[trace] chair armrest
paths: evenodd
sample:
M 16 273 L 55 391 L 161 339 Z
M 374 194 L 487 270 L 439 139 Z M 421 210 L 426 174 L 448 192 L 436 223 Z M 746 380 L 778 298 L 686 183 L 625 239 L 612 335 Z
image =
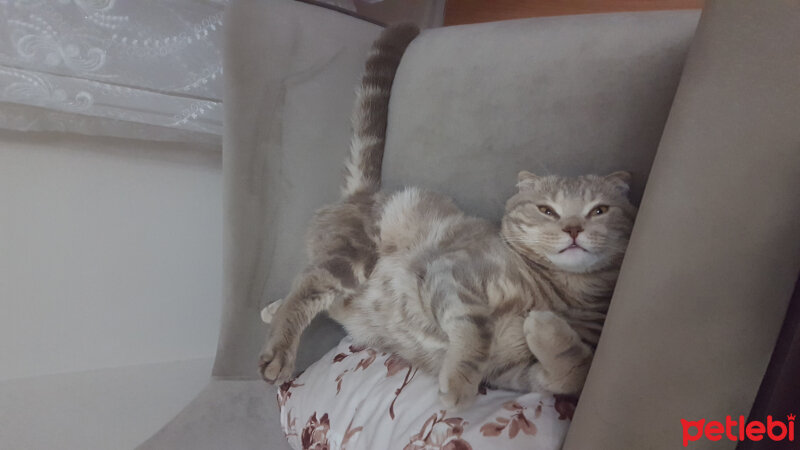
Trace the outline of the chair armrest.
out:
M 754 2 L 747 0 L 710 0 L 706 4 L 654 163 L 600 343 L 564 449 L 672 449 L 682 447 L 680 419 L 725 421 L 726 415 L 747 417 L 776 341 L 800 266 L 800 197 L 796 194 L 800 175 L 800 92 L 797 79 L 800 62 L 800 11 L 797 2 Z M 738 444 L 723 437 L 713 448 L 733 448 Z M 706 441 L 696 448 L 709 448 L 712 442 Z
M 305 264 L 304 235 L 307 224 L 315 210 L 337 198 L 344 158 L 349 145 L 351 112 L 357 83 L 370 45 L 382 28 L 374 24 L 318 6 L 286 0 L 265 1 L 235 0 L 229 5 L 225 19 L 225 132 L 223 140 L 225 255 L 224 309 L 214 375 L 218 377 L 257 378 L 257 359 L 267 327 L 260 320 L 259 310 L 287 293 L 292 280 Z M 298 369 L 310 363 L 334 345 L 342 336 L 331 323 L 318 321 L 307 332 L 305 340 L 314 344 L 301 346 Z

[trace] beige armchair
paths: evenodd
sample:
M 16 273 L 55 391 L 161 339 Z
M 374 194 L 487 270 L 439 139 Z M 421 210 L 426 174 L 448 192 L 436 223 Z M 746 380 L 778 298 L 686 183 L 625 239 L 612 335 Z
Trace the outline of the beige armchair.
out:
M 564 449 L 682 449 L 681 420 L 720 420 L 750 413 L 775 346 L 800 269 L 800 5 L 795 1 L 710 0 L 698 23 L 697 12 L 649 12 L 532 19 L 426 30 L 407 49 L 393 88 L 383 175 L 388 190 L 411 183 L 446 192 L 470 212 L 497 220 L 519 169 L 566 174 L 628 170 L 634 172 L 634 196 L 642 205 L 600 344 Z M 277 449 L 287 447 L 278 422 L 273 390 L 257 378 L 257 357 L 266 329 L 259 319 L 260 308 L 284 295 L 293 276 L 303 267 L 302 232 L 314 209 L 334 199 L 347 146 L 353 90 L 369 45 L 381 27 L 310 4 L 288 1 L 233 0 L 227 14 L 224 168 L 226 183 L 226 298 L 214 380 L 196 401 L 141 448 L 164 449 Z M 342 332 L 329 322 L 319 321 L 305 334 L 300 366 L 307 365 L 337 342 Z M 754 414 L 772 414 L 769 394 L 779 392 L 790 367 L 778 353 Z M 690 448 L 735 448 L 738 442 L 699 440 Z M 788 352 L 797 314 L 786 327 L 781 351 Z

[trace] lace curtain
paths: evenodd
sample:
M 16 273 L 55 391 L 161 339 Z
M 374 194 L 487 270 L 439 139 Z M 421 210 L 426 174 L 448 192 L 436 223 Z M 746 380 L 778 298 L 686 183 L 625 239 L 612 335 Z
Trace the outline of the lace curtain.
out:
M 0 128 L 31 131 L 65 131 L 85 134 L 189 142 L 198 142 L 220 145 L 222 129 L 222 16 L 226 0 L 0 0 Z

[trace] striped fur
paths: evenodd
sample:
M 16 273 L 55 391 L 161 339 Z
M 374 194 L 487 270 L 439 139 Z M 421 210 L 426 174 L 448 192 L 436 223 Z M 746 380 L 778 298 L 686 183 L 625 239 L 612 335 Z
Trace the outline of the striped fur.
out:
M 628 174 L 617 173 L 607 176 L 539 177 L 520 172 L 517 193 L 509 199 L 501 226 L 464 214 L 448 197 L 413 187 L 389 195 L 378 191 L 389 90 L 401 53 L 417 30 L 403 27 L 386 30 L 372 52 L 358 101 L 354 134 L 342 200 L 317 212 L 310 226 L 306 243 L 310 262 L 279 306 L 266 308 L 264 317 L 271 322 L 270 333 L 259 362 L 262 377 L 271 383 L 291 377 L 301 333 L 318 313 L 325 311 L 344 326 L 356 342 L 400 355 L 421 369 L 439 377 L 441 400 L 447 408 L 464 408 L 474 400 L 480 381 L 515 390 L 545 389 L 558 393 L 580 392 L 601 330 L 636 211 L 627 198 Z
M 373 45 L 368 56 L 362 81 L 356 93 L 356 103 L 352 118 L 353 134 L 351 139 L 350 152 L 345 168 L 345 178 L 341 193 L 344 198 L 357 194 L 364 193 L 372 194 L 380 189 L 382 162 L 389 106 L 389 99 L 395 74 L 405 49 L 420 31 L 415 25 L 406 24 L 388 28 Z

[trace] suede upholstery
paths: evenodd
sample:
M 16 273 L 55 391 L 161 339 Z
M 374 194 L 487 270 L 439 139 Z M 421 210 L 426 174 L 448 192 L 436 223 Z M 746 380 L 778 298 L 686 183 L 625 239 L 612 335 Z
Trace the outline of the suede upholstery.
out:
M 700 26 L 687 69 L 680 75 L 699 15 L 695 12 L 657 12 L 544 18 L 426 30 L 411 44 L 399 68 L 392 94 L 384 170 L 386 188 L 418 184 L 451 194 L 467 211 L 497 220 L 521 170 L 567 174 L 627 169 L 634 173 L 633 199 L 639 199 L 647 179 L 644 201 L 598 353 L 565 449 L 674 448 L 680 445 L 679 415 L 746 414 L 761 380 L 800 264 L 800 240 L 790 234 L 800 226 L 800 198 L 792 195 L 800 178 L 798 54 L 799 5 L 793 0 L 748 7 L 749 0 L 712 1 Z M 224 162 L 226 214 L 225 306 L 214 381 L 205 393 L 141 448 L 208 449 L 288 448 L 276 420 L 274 392 L 260 381 L 234 381 L 257 378 L 256 363 L 266 330 L 259 317 L 259 308 L 285 295 L 294 276 L 304 266 L 303 237 L 306 222 L 317 207 L 336 199 L 348 143 L 353 91 L 370 43 L 380 30 L 379 26 L 315 6 L 286 0 L 232 0 L 227 13 Z M 304 335 L 298 368 L 305 366 L 338 342 L 342 330 L 321 319 Z M 681 86 L 674 107 L 670 109 L 680 79 Z M 670 123 L 659 146 L 667 116 Z M 733 448 L 719 441 L 714 448 Z
M 538 18 L 425 30 L 407 49 L 393 86 L 383 168 L 384 188 L 391 190 L 407 185 L 423 186 L 448 194 L 466 211 L 500 222 L 506 200 L 516 191 L 517 173 L 524 169 L 535 173 L 572 175 L 630 170 L 634 175 L 633 196 L 639 199 L 661 135 L 699 12 L 671 12 L 635 13 Z
M 223 142 L 223 169 L 225 180 L 225 269 L 225 301 L 219 348 L 213 375 L 224 378 L 257 378 L 257 360 L 267 328 L 260 319 L 260 308 L 286 295 L 293 279 L 306 264 L 304 238 L 306 225 L 316 209 L 337 199 L 342 176 L 343 159 L 350 140 L 350 114 L 355 97 L 355 91 L 369 47 L 382 27 L 337 12 L 300 2 L 244 0 L 231 3 L 227 12 L 226 24 L 225 81 L 226 126 Z M 330 321 L 318 320 L 305 336 L 316 345 L 304 345 L 298 366 L 302 369 L 323 354 L 343 336 Z
M 680 420 L 724 420 L 725 416 L 748 416 L 772 352 L 800 269 L 800 126 L 800 1 L 753 2 L 746 0 L 716 0 L 708 3 L 701 19 L 649 180 L 590 375 L 564 449 L 671 449 L 681 447 Z M 735 448 L 735 441 L 693 443 L 693 448 Z

